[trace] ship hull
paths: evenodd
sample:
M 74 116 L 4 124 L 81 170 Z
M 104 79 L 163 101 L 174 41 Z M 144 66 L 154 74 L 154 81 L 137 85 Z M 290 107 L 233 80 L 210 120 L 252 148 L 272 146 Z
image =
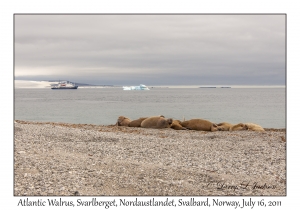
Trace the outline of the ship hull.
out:
M 77 89 L 78 87 L 79 86 L 76 86 L 72 87 L 53 87 L 50 89 L 56 90 L 69 89 Z

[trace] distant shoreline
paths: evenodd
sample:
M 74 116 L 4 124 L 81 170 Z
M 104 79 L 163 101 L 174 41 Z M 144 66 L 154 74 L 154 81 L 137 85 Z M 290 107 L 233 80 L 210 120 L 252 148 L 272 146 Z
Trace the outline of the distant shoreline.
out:
M 147 85 L 150 89 L 163 88 L 222 88 L 226 89 L 228 88 L 232 89 L 239 88 L 286 88 L 286 86 L 282 85 L 204 85 L 198 84 L 200 85 Z M 14 80 L 14 88 L 16 89 L 37 88 L 51 88 L 52 85 L 58 83 L 55 81 L 39 81 L 19 80 Z M 114 85 L 110 84 L 98 85 L 94 85 L 78 83 L 74 83 L 80 87 L 78 88 L 121 88 L 124 86 L 122 85 Z

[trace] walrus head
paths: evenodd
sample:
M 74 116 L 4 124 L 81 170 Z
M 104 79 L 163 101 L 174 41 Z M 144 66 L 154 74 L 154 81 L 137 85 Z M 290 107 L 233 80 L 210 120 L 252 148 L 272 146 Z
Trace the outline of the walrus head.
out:
M 173 121 L 173 119 L 171 118 L 169 118 L 166 120 L 169 125 L 171 125 Z
M 129 119 L 123 116 L 119 116 L 117 123 L 119 127 L 120 126 L 123 120 L 127 119 Z
M 217 126 L 219 131 L 224 131 L 226 129 L 223 127 L 224 123 L 218 123 Z
M 220 128 L 214 123 L 213 123 L 211 127 L 211 131 L 219 131 Z

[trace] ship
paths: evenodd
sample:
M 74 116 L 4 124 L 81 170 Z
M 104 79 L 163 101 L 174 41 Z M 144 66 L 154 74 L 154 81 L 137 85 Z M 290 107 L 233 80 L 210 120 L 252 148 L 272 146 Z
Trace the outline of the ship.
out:
M 78 87 L 78 86 L 74 84 L 76 83 L 72 83 L 68 81 L 60 81 L 59 83 L 52 87 L 50 88 L 53 89 L 77 89 Z
M 123 86 L 123 90 L 148 90 L 150 89 L 146 86 L 142 84 L 139 85 L 141 86 Z

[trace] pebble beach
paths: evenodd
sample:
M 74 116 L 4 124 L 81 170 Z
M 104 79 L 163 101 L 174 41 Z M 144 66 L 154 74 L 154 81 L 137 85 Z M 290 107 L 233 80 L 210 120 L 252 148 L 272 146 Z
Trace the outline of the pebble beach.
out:
M 260 196 L 264 195 L 273 196 L 286 196 L 286 129 L 268 129 L 264 132 L 246 131 L 221 131 L 213 132 L 186 130 L 133 128 L 111 125 L 107 126 L 86 124 L 75 124 L 44 122 L 35 122 L 15 120 L 14 125 L 14 196 L 21 196 L 160 196 L 218 196 L 231 195 Z

